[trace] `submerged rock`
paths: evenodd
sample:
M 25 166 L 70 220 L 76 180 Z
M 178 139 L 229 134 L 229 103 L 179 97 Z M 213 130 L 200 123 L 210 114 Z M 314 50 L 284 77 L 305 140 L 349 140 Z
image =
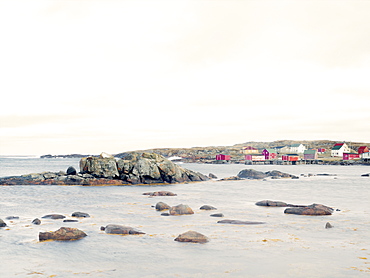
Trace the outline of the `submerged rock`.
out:
M 333 227 L 328 221 L 325 226 L 326 229 L 330 228 L 334 228 Z
M 174 193 L 169 191 L 157 191 L 155 192 L 147 192 L 142 194 L 144 195 L 148 195 L 152 197 L 153 196 L 176 196 L 178 195 Z
M 188 231 L 182 234 L 181 234 L 176 238 L 173 240 L 180 242 L 184 242 L 201 243 L 205 243 L 209 241 L 209 239 L 204 235 L 200 233 L 193 231 Z
M 78 222 L 78 220 L 74 219 L 64 219 L 63 222 Z
M 284 213 L 288 214 L 307 215 L 315 216 L 322 215 L 331 215 L 334 210 L 333 208 L 328 207 L 321 204 L 312 204 L 312 205 L 300 207 L 296 207 L 290 208 L 285 209 Z
M 61 227 L 61 228 L 56 231 L 52 232 L 40 232 L 39 235 L 39 240 L 41 241 L 50 240 L 67 241 L 80 239 L 87 236 L 84 232 L 76 228 Z
M 171 209 L 169 208 L 171 207 L 167 204 L 162 202 L 158 202 L 155 207 L 155 209 L 159 211 Z
M 32 224 L 36 225 L 40 225 L 41 224 L 41 220 L 37 218 L 35 218 L 32 222 Z
M 87 213 L 81 212 L 73 212 L 71 216 L 73 217 L 86 218 L 90 217 L 91 216 Z
M 187 215 L 194 214 L 193 210 L 187 205 L 179 204 L 179 205 L 171 207 L 169 210 L 169 214 L 172 215 Z
M 204 205 L 200 207 L 200 210 L 216 210 L 218 209 L 214 207 L 209 205 Z
M 145 233 L 131 227 L 127 226 L 112 224 L 110 224 L 105 227 L 101 227 L 101 230 L 104 231 L 109 234 L 121 234 L 125 235 L 140 234 L 145 234 Z
M 227 224 L 231 224 L 246 225 L 263 224 L 265 224 L 265 222 L 250 221 L 246 221 L 234 220 L 224 219 L 226 220 L 221 220 L 216 223 Z
M 58 219 L 62 219 L 67 218 L 63 215 L 57 214 L 48 214 L 50 215 L 46 215 L 41 218 L 48 219 L 55 219 L 53 220 Z
M 20 218 L 17 216 L 9 216 L 4 219 L 8 220 L 17 220 Z
M 208 177 L 211 179 L 217 179 L 217 176 L 212 173 L 209 173 Z
M 6 227 L 7 225 L 1 218 L 0 221 L 0 227 Z
M 299 177 L 285 173 L 276 170 L 265 172 L 257 171 L 253 169 L 245 169 L 241 171 L 240 171 L 237 176 L 240 178 L 245 179 L 263 179 L 269 177 L 274 178 L 272 179 L 287 178 L 298 179 Z
M 223 217 L 225 216 L 221 213 L 215 213 L 217 214 L 212 214 L 209 216 L 214 217 Z

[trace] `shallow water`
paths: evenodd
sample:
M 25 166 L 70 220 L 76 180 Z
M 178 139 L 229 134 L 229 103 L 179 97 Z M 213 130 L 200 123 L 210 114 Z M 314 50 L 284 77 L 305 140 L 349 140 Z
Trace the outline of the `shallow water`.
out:
M 221 178 L 236 175 L 240 170 L 248 168 L 265 171 L 274 169 L 296 175 L 312 173 L 330 173 L 338 176 L 302 177 L 298 180 L 234 181 L 215 181 L 167 186 L 97 187 L 67 186 L 0 186 L 0 218 L 7 222 L 9 227 L 0 228 L 1 260 L 0 277 L 226 277 L 368 277 L 370 273 L 370 203 L 370 179 L 360 175 L 370 172 L 370 168 L 365 166 L 328 166 L 306 165 L 289 166 L 263 165 L 258 166 L 226 165 L 182 164 L 181 166 L 207 174 L 212 173 Z M 278 200 L 295 204 L 321 203 L 341 210 L 330 216 L 300 216 L 283 214 L 284 208 L 256 207 L 255 202 L 265 199 Z M 23 167 L 24 172 L 18 173 L 17 166 L 11 170 L 2 162 L 0 176 L 38 172 L 64 170 L 71 165 L 77 167 L 78 159 L 35 160 L 26 162 L 33 168 Z M 56 230 L 61 226 L 76 227 L 86 232 L 88 236 L 81 240 L 70 242 L 38 242 L 38 232 Z M 153 207 L 159 200 L 171 205 L 186 204 L 193 208 L 195 215 L 162 217 Z M 64 223 L 60 220 L 43 220 L 39 227 L 30 223 L 33 219 L 51 213 L 62 213 L 69 218 L 74 211 L 88 212 L 91 216 L 76 223 Z M 108 224 L 121 224 L 140 229 L 147 234 L 131 236 L 107 235 L 99 229 Z M 204 234 L 210 238 L 210 242 L 203 244 L 181 243 L 173 241 L 176 236 L 188 230 L 194 230 Z M 267 222 L 261 225 L 240 225 L 216 224 L 219 219 L 208 216 L 216 212 L 224 213 L 226 219 L 232 219 Z M 178 194 L 174 197 L 149 197 L 141 193 L 158 190 L 168 190 Z M 201 211 L 198 207 L 207 204 L 217 207 L 218 211 Z M 20 216 L 19 220 L 8 221 L 5 216 Z M 325 229 L 325 222 L 330 222 L 335 228 Z

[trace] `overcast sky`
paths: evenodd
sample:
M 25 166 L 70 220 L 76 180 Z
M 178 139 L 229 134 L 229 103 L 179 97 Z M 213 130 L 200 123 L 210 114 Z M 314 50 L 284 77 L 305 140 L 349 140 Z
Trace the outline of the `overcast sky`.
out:
M 0 82 L 1 102 L 0 117 L 1 131 L 0 154 L 66 154 L 71 153 L 98 154 L 104 151 L 110 153 L 158 147 L 181 147 L 231 145 L 248 141 L 301 140 L 327 139 L 370 142 L 370 1 L 313 1 L 234 1 L 230 0 L 218 1 L 118 1 L 100 0 L 70 1 L 36 0 L 30 1 L 0 0 Z

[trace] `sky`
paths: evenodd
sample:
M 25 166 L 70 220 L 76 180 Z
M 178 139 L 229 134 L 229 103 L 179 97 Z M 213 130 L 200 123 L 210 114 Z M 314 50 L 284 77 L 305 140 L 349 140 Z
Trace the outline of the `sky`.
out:
M 126 151 L 169 147 L 226 146 L 251 141 L 300 140 L 322 140 L 370 142 L 370 16 L 370 1 L 360 0 L 266 1 L 262 0 L 186 1 L 52 0 L 0 0 L 0 90 L 1 94 L 0 125 L 0 155 L 82 154 L 117 153 Z

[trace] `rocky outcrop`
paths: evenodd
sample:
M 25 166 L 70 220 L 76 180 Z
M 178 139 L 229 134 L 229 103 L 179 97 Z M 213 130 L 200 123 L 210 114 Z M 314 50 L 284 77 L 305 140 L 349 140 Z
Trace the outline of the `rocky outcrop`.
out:
M 205 243 L 209 241 L 209 239 L 204 235 L 195 231 L 188 231 L 182 234 L 181 234 L 176 238 L 173 240 L 180 242 L 184 242 L 201 243 Z
M 321 204 L 312 204 L 312 205 L 300 207 L 296 207 L 290 208 L 285 209 L 284 213 L 288 214 L 307 215 L 316 216 L 327 215 L 331 215 L 334 210 L 334 209 Z
M 265 224 L 265 222 L 250 221 L 246 221 L 234 220 L 224 219 L 226 220 L 221 220 L 216 223 L 226 224 L 230 224 L 245 225 L 263 224 Z
M 39 235 L 39 240 L 42 241 L 49 240 L 66 241 L 77 240 L 87 236 L 84 232 L 76 228 L 61 227 L 61 228 L 56 231 L 52 232 L 40 232 Z
M 187 205 L 179 204 L 179 205 L 171 207 L 169 210 L 169 214 L 172 215 L 187 215 L 194 214 L 193 210 Z
M 159 211 L 166 210 L 170 209 L 170 206 L 167 204 L 163 202 L 158 202 L 155 207 L 155 209 Z
M 257 171 L 253 169 L 245 169 L 241 171 L 240 171 L 237 176 L 240 178 L 245 179 L 263 179 L 269 177 L 270 177 L 273 179 L 287 178 L 298 179 L 298 177 L 296 176 L 281 172 L 276 170 L 265 172 Z
M 126 235 L 141 234 L 145 234 L 145 233 L 131 227 L 127 226 L 112 224 L 110 224 L 105 227 L 103 226 L 102 225 L 101 230 L 104 231 L 109 234 L 119 234 Z
M 76 173 L 70 166 L 66 172 L 47 172 L 10 177 L 0 178 L 0 185 L 78 185 L 126 185 L 149 184 L 162 184 L 181 183 L 210 180 L 207 176 L 181 167 L 160 155 L 153 153 L 143 153 L 134 152 L 126 154 L 118 161 L 112 156 L 103 153 L 98 157 L 85 157 L 80 160 L 80 172 Z

